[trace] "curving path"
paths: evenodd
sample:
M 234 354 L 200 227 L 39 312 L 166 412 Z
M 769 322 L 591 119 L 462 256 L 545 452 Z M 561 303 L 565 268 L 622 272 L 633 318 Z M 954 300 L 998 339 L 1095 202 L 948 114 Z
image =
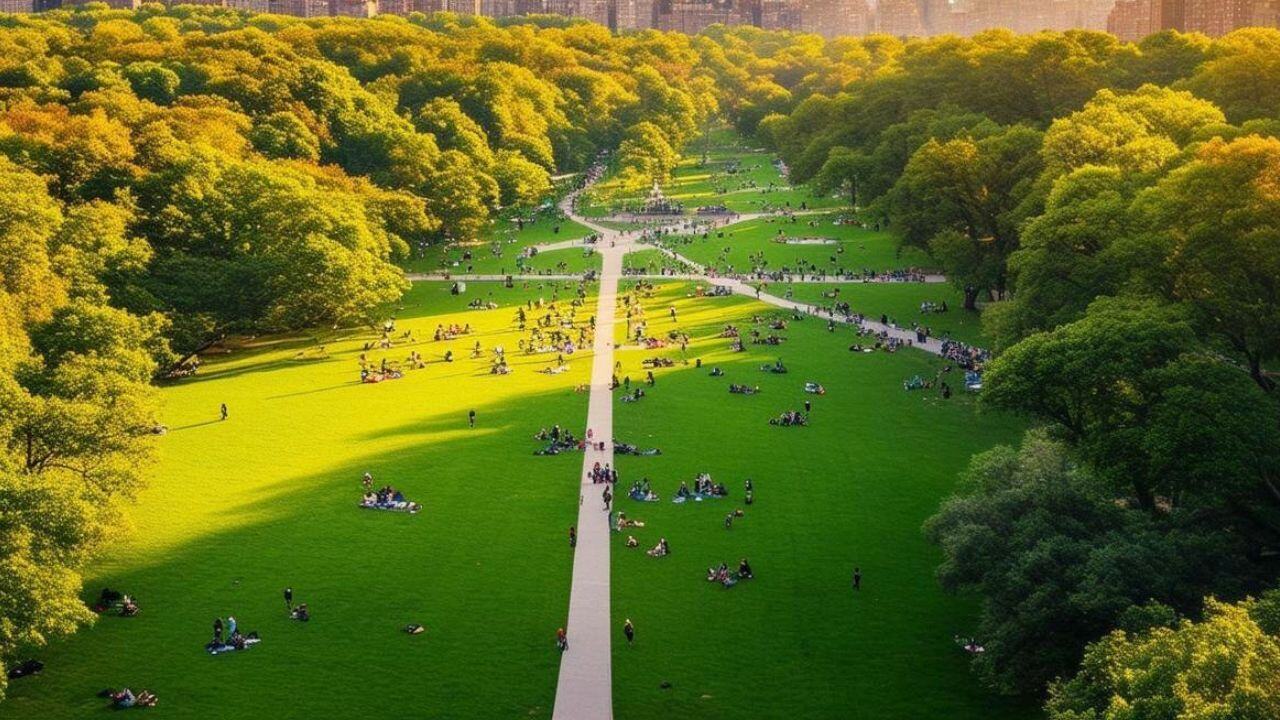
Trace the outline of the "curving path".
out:
M 605 450 L 588 449 L 584 454 L 580 483 L 579 510 L 568 619 L 566 626 L 569 649 L 562 654 L 552 720 L 612 720 L 612 701 L 610 579 L 610 514 L 603 508 L 602 494 L 604 486 L 592 483 L 589 473 L 596 463 L 613 465 L 613 401 L 611 385 L 614 361 L 614 322 L 620 278 L 694 280 L 727 287 L 736 294 L 750 297 L 771 305 L 862 327 L 910 342 L 914 348 L 941 355 L 942 343 L 933 337 L 919 343 L 914 331 L 872 321 L 855 321 L 815 306 L 778 297 L 752 286 L 742 279 L 709 275 L 705 267 L 667 248 L 638 243 L 633 234 L 607 228 L 579 215 L 573 206 L 577 191 L 560 201 L 564 214 L 600 235 L 595 247 L 602 258 L 596 311 L 587 428 L 596 442 L 605 442 Z M 697 272 L 669 275 L 623 274 L 623 256 L 639 247 L 654 248 L 692 268 Z M 582 280 L 583 275 L 561 274 L 550 275 L 408 274 L 410 280 L 450 279 L 501 282 L 508 277 L 522 281 Z M 798 276 L 789 282 L 851 283 L 859 281 Z M 539 251 L 584 245 L 580 239 L 539 246 Z M 756 219 L 760 214 L 746 214 L 725 225 Z M 945 282 L 943 276 L 929 276 L 925 282 Z

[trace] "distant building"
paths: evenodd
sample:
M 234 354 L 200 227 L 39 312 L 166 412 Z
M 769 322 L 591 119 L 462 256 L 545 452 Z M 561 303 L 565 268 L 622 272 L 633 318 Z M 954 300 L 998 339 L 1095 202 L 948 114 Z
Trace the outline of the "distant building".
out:
M 1184 21 L 1184 29 L 1188 32 L 1200 32 L 1215 38 L 1237 29 L 1251 25 L 1254 14 L 1253 0 L 1185 0 Z
M 1150 6 L 1151 0 L 1117 0 L 1107 17 L 1107 31 L 1122 40 L 1130 42 L 1140 40 L 1151 33 L 1151 13 Z
M 902 37 L 921 36 L 927 34 L 923 22 L 921 10 L 917 0 L 878 0 L 875 16 L 875 28 L 876 32 Z
M 828 38 L 863 35 L 870 31 L 872 24 L 872 14 L 866 0 L 804 0 L 800 7 L 798 29 L 808 32 L 822 35 Z

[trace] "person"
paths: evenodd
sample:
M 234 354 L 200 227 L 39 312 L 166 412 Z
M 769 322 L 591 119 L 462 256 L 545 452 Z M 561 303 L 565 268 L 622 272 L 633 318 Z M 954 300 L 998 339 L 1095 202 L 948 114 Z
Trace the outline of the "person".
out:
M 215 644 L 221 644 L 223 633 L 223 622 L 221 618 L 215 618 L 213 625 L 213 640 Z
M 632 622 L 629 618 L 624 621 L 623 631 L 629 647 L 633 644 L 635 635 L 635 630 Z
M 310 620 L 309 609 L 306 603 L 300 603 L 297 607 L 292 609 L 290 613 L 291 619 L 297 620 L 305 622 Z
M 474 428 L 475 426 L 476 412 L 473 408 L 469 412 L 468 417 L 469 423 L 469 427 Z
M 861 575 L 860 568 L 855 567 L 853 571 L 852 582 L 852 586 L 855 591 L 860 591 L 861 579 Z
M 744 579 L 753 579 L 753 572 L 746 558 L 741 558 L 737 574 Z
M 220 406 L 220 410 L 221 420 L 224 421 L 228 418 L 228 406 L 223 402 Z
M 283 595 L 286 606 L 288 610 L 292 611 L 293 607 L 293 592 L 291 587 L 286 587 L 283 591 Z
M 569 546 L 572 548 L 576 548 L 577 535 L 575 526 L 570 526 L 568 534 L 569 542 Z
M 612 509 L 611 508 L 612 494 L 607 483 L 602 495 L 604 506 L 604 510 L 608 511 Z
M 229 616 L 227 620 L 226 634 L 228 638 L 232 638 L 236 636 L 237 632 L 237 622 L 234 616 Z
M 557 647 L 562 653 L 568 650 L 567 634 L 565 629 L 562 627 L 557 630 L 556 637 L 556 643 Z
M 734 516 L 733 513 L 730 513 L 725 516 L 724 525 L 725 529 L 727 530 L 732 528 L 733 520 Z
M 806 414 L 807 412 L 808 414 L 811 410 L 811 401 L 807 400 L 805 400 L 804 405 Z

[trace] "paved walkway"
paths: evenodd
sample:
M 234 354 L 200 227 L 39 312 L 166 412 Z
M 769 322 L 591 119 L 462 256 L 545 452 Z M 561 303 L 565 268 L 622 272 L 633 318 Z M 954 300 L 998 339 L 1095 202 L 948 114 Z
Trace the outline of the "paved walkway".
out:
M 613 400 L 611 388 L 614 359 L 614 324 L 618 283 L 628 245 L 613 231 L 585 222 L 602 236 L 597 246 L 603 261 L 598 293 L 587 427 L 596 442 L 605 441 L 605 451 L 589 450 L 584 454 L 580 491 L 577 546 L 575 550 L 567 630 L 569 648 L 562 655 L 553 714 L 553 720 L 612 720 L 610 580 L 610 530 L 602 499 L 604 485 L 592 484 L 590 471 L 596 462 L 613 465 Z M 571 196 L 561 204 L 571 216 Z
M 579 510 L 567 628 L 568 648 L 562 655 L 552 720 L 612 720 L 612 699 L 610 585 L 610 514 L 603 508 L 603 486 L 591 482 L 590 471 L 596 463 L 613 465 L 613 397 L 611 388 L 614 360 L 614 325 L 618 287 L 625 255 L 641 247 L 633 234 L 612 230 L 578 215 L 572 208 L 574 193 L 560 202 L 565 214 L 601 236 L 595 246 L 601 257 L 587 426 L 596 442 L 605 441 L 605 450 L 588 449 L 584 454 L 580 485 Z M 696 273 L 673 275 L 626 275 L 630 278 L 697 280 L 727 287 L 735 293 L 772 305 L 851 324 L 851 320 L 810 305 L 774 296 L 752 286 L 742 279 L 708 276 L 704 267 L 670 250 L 658 247 L 661 252 L 694 268 Z M 941 355 L 941 342 L 933 338 L 919 344 L 913 331 L 864 320 L 863 327 L 911 342 L 915 348 Z M 582 275 L 511 275 L 515 281 L 581 280 Z M 508 275 L 452 274 L 449 279 L 473 281 L 502 281 Z M 442 275 L 410 274 L 409 280 L 443 279 Z M 854 282 L 836 279 L 800 279 L 793 282 Z M 582 243 L 578 240 L 553 244 L 557 247 Z M 756 219 L 754 215 L 743 215 L 736 222 Z M 929 281 L 944 281 L 939 275 Z

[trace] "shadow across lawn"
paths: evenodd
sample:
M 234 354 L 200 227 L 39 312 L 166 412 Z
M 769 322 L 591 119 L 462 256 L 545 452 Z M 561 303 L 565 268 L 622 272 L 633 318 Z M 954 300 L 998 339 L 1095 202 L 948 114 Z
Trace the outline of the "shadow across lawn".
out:
M 161 478 L 136 511 L 141 527 L 129 545 L 114 553 L 86 584 L 90 597 L 103 586 L 136 594 L 143 610 L 136 618 L 102 617 L 94 628 L 36 653 L 48 664 L 44 675 L 12 686 L 6 718 L 86 717 L 105 710 L 95 693 L 105 687 L 147 688 L 159 694 L 160 705 L 146 712 L 158 718 L 331 718 L 334 708 L 349 706 L 356 691 L 362 718 L 550 717 L 559 658 L 553 643 L 555 628 L 564 624 L 572 559 L 563 535 L 576 518 L 580 455 L 532 459 L 532 435 L 541 424 L 586 422 L 584 398 L 552 392 L 479 408 L 482 431 L 458 430 L 459 419 L 429 409 L 401 427 L 356 428 L 348 441 L 369 449 L 332 465 L 307 459 L 324 447 L 280 444 L 279 473 L 269 473 L 258 460 L 242 466 L 240 449 L 220 441 L 228 426 L 205 428 L 206 438 L 166 438 L 173 452 L 198 452 L 203 470 Z M 360 475 L 367 471 L 425 506 L 417 515 L 359 509 Z M 213 617 L 237 616 L 241 629 L 260 631 L 264 641 L 242 653 L 211 657 L 203 651 Z M 286 585 L 313 611 L 309 624 L 288 620 L 280 596 Z M 426 625 L 426 634 L 410 637 L 400 630 L 408 622 Z M 295 464 L 319 469 L 294 475 L 287 470 Z M 416 435 L 409 444 L 394 440 L 394 435 Z

